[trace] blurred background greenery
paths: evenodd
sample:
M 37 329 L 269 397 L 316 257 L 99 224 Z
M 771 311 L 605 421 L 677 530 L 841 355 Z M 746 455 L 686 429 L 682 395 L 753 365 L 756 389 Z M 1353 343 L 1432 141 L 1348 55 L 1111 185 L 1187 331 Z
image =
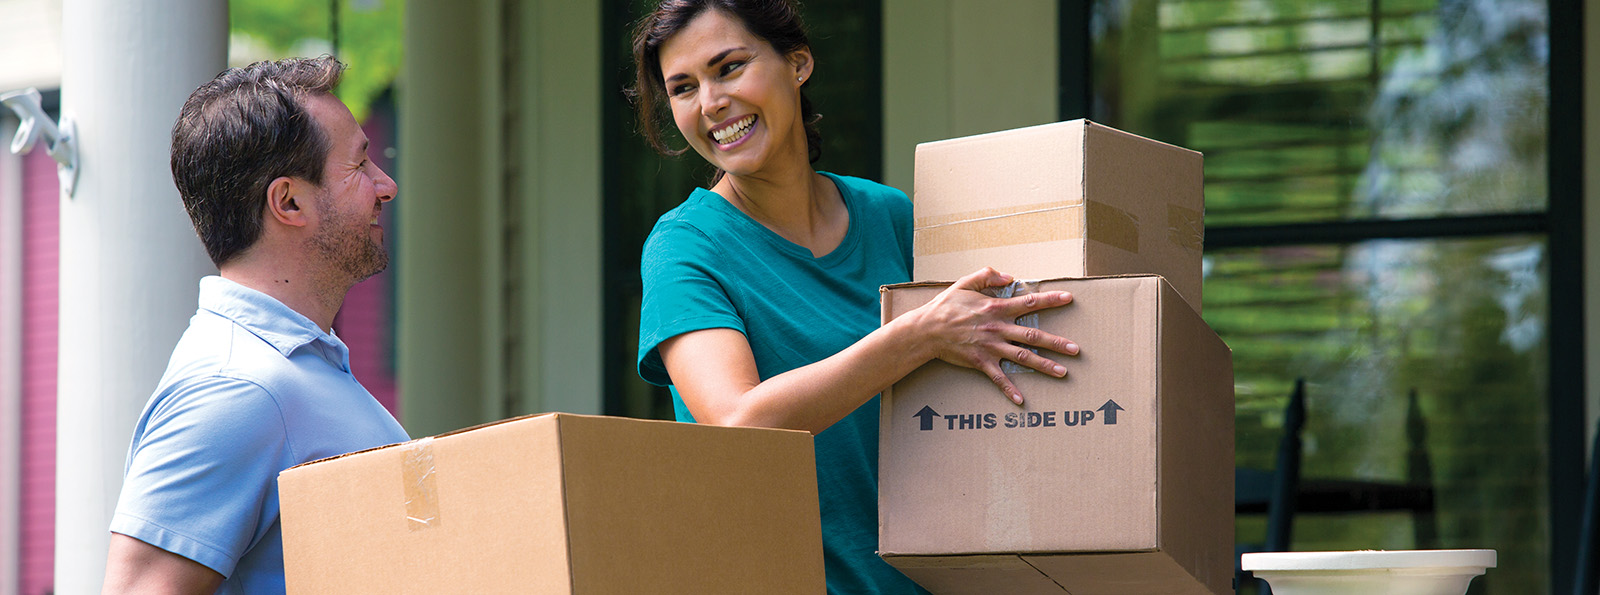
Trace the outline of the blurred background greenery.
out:
M 1292 550 L 1495 547 L 1500 566 L 1473 583 L 1473 593 L 1541 593 L 1549 590 L 1548 511 L 1549 278 L 1546 237 L 1535 232 L 1459 237 L 1458 218 L 1537 215 L 1547 211 L 1548 14 L 1545 2 L 1518 0 L 1099 0 L 1092 6 L 1092 116 L 1116 127 L 1205 152 L 1207 229 L 1230 228 L 1251 239 L 1250 230 L 1309 224 L 1333 239 L 1306 245 L 1280 239 L 1207 249 L 1204 317 L 1235 351 L 1239 465 L 1272 469 L 1286 402 L 1295 378 L 1308 378 L 1303 476 L 1431 483 L 1437 496 L 1435 512 L 1297 516 Z M 1405 239 L 1364 239 L 1358 224 L 1406 219 L 1417 232 Z M 1265 519 L 1240 517 L 1240 541 L 1260 541 Z M 1413 455 L 1420 446 L 1432 464 L 1418 478 Z M 1418 446 L 1407 435 L 1407 423 L 1427 429 Z M 1420 410 L 1408 412 L 1406 396 L 1415 390 Z
M 350 107 L 358 122 L 365 122 L 375 100 L 393 84 L 401 66 L 403 11 L 404 3 L 397 0 L 229 0 L 230 40 L 229 65 L 239 66 L 263 59 L 331 54 L 350 66 L 335 93 Z

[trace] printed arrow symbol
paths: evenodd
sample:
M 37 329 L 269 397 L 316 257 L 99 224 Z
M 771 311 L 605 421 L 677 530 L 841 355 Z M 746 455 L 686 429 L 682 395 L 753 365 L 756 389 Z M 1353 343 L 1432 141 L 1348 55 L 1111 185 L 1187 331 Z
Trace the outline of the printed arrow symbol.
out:
M 929 406 L 925 406 L 912 416 L 920 419 L 920 431 L 928 431 L 933 429 L 933 420 L 940 416 Z
M 1102 412 L 1102 418 L 1106 425 L 1115 425 L 1117 422 L 1117 412 L 1125 409 L 1113 401 L 1115 400 L 1109 400 L 1097 410 Z

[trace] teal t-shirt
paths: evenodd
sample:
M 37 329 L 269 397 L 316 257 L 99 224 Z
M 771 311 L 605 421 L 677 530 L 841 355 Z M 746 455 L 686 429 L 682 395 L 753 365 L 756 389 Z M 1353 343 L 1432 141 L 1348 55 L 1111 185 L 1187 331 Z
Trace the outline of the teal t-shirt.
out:
M 904 192 L 863 179 L 824 173 L 837 186 L 849 213 L 849 226 L 841 245 L 820 258 L 769 230 L 711 191 L 697 188 L 682 204 L 660 218 L 644 246 L 641 269 L 643 285 L 638 371 L 645 380 L 660 385 L 672 384 L 657 349 L 662 341 L 690 331 L 728 327 L 744 334 L 753 352 L 761 380 L 825 359 L 853 344 L 880 326 L 879 286 L 909 280 L 912 263 L 912 207 Z M 877 473 L 879 401 L 877 396 L 815 437 L 815 447 L 828 592 L 838 594 L 900 594 L 927 593 L 877 557 Z M 694 422 L 674 387 L 673 398 L 678 421 Z

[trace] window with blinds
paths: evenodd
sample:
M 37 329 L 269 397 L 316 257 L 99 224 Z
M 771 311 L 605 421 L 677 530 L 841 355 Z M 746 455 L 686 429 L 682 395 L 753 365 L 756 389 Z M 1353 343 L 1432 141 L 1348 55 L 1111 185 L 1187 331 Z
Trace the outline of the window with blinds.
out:
M 1091 118 L 1205 153 L 1207 247 L 1204 316 L 1235 352 L 1239 465 L 1271 469 L 1287 400 L 1296 377 L 1308 379 L 1304 477 L 1424 483 L 1434 489 L 1433 511 L 1297 515 L 1292 549 L 1494 548 L 1500 551 L 1500 567 L 1474 582 L 1473 593 L 1540 593 L 1549 591 L 1550 258 L 1548 244 L 1549 10 L 1542 0 L 1096 0 L 1089 10 Z M 1240 518 L 1240 541 L 1260 541 L 1265 521 Z

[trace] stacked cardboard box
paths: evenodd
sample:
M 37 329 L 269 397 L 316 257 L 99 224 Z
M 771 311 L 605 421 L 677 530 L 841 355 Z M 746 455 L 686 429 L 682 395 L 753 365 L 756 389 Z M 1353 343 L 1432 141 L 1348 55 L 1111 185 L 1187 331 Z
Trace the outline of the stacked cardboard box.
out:
M 538 594 L 711 593 L 791 593 L 811 595 L 825 591 L 812 437 L 804 432 L 711 426 L 546 413 L 311 463 L 287 470 L 279 478 L 288 593 L 534 593 Z
M 1038 594 L 1231 593 L 1233 545 L 1233 386 L 1231 352 L 1200 318 L 1201 155 L 1080 120 L 921 145 L 916 156 L 916 278 L 954 279 L 987 265 L 1036 282 L 1016 284 L 1015 292 L 1070 291 L 1073 304 L 1039 313 L 1035 325 L 1083 346 L 1078 357 L 1039 351 L 1068 368 L 1062 380 L 1029 371 L 1009 373 L 1027 403 L 1013 406 L 982 373 L 937 361 L 920 368 L 883 393 L 880 456 L 880 555 L 937 595 L 991 593 Z M 922 282 L 884 288 L 884 322 L 927 303 L 950 283 Z
M 918 280 L 953 280 L 989 265 L 1022 279 L 1039 279 L 1145 273 L 1162 275 L 1197 311 L 1201 311 L 1201 262 L 1203 238 L 1202 154 L 1137 136 L 1085 120 L 1070 121 L 921 144 L 915 154 L 915 187 L 914 278 Z

